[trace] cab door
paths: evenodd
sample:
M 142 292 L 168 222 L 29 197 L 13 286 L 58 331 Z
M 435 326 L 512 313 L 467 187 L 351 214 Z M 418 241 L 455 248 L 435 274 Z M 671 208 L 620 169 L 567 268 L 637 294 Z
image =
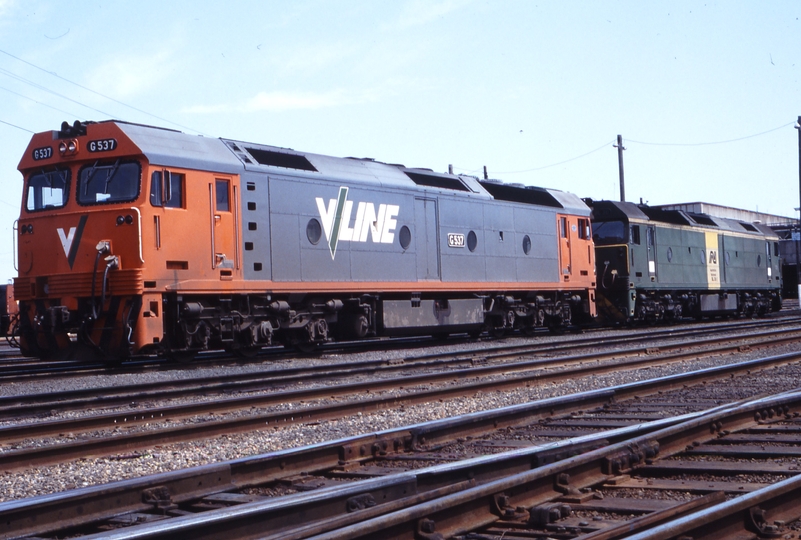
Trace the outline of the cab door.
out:
M 419 280 L 436 280 L 440 278 L 440 271 L 437 222 L 437 201 L 432 199 L 415 198 L 415 228 L 417 239 L 417 274 Z
M 209 194 L 210 228 L 211 232 L 211 264 L 213 270 L 219 270 L 221 279 L 232 278 L 234 270 L 240 268 L 237 235 L 238 230 L 237 225 L 239 216 L 237 187 L 231 177 L 216 177 L 208 184 Z
M 773 263 L 771 255 L 771 242 L 765 242 L 766 254 L 766 259 L 767 281 L 770 283 L 772 280 L 772 269 Z
M 560 281 L 570 281 L 572 274 L 572 260 L 570 230 L 571 228 L 570 217 L 557 214 L 558 225 L 559 247 L 559 258 L 560 274 L 562 277 Z
M 647 242 L 647 249 L 648 269 L 650 280 L 653 282 L 657 280 L 656 255 L 655 234 L 655 227 L 649 225 L 646 230 Z

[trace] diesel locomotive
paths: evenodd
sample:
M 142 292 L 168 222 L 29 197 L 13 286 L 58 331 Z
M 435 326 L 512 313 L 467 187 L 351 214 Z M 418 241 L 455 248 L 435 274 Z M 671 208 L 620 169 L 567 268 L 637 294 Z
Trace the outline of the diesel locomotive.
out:
M 606 320 L 619 322 L 673 320 L 686 316 L 698 318 L 707 316 L 730 315 L 758 316 L 781 309 L 781 262 L 778 236 L 767 226 L 701 214 L 615 201 L 595 201 L 584 199 L 592 208 L 592 226 L 596 255 L 597 287 L 597 309 Z
M 0 337 L 8 337 L 14 334 L 16 323 L 16 317 L 18 312 L 17 305 L 13 296 L 13 287 L 6 285 L 0 285 Z
M 13 291 L 19 303 L 19 339 L 23 355 L 62 358 L 95 353 L 113 361 L 140 354 L 160 354 L 183 361 L 206 349 L 227 349 L 247 356 L 265 345 L 282 344 L 307 350 L 329 340 L 373 336 L 523 331 L 589 321 L 595 316 L 596 268 L 588 205 L 570 193 L 406 167 L 367 159 L 338 158 L 228 139 L 193 136 L 171 130 L 116 121 L 63 123 L 61 129 L 35 134 L 19 164 L 25 192 L 17 228 L 18 272 Z

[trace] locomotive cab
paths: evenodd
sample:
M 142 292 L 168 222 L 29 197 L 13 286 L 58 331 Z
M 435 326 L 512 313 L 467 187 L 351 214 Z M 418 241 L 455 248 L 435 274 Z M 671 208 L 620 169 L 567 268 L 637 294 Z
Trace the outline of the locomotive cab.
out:
M 20 304 L 20 343 L 23 354 L 42 357 L 68 358 L 89 352 L 103 358 L 122 359 L 136 352 L 159 349 L 164 338 L 164 302 L 167 297 L 177 299 L 178 293 L 163 294 L 171 285 L 175 292 L 187 280 L 189 268 L 196 279 L 231 280 L 237 276 L 238 242 L 235 224 L 237 176 L 225 173 L 211 174 L 151 162 L 160 157 L 134 143 L 126 132 L 137 127 L 114 122 L 63 124 L 61 130 L 36 134 L 19 166 L 25 183 L 21 214 L 17 225 L 18 273 L 13 289 Z M 166 130 L 149 130 L 159 134 Z
M 62 126 L 62 131 L 36 135 L 19 166 L 25 182 L 21 214 L 17 226 L 19 276 L 15 279 L 14 290 L 20 305 L 20 345 L 23 354 L 44 357 L 71 357 L 79 350 L 100 351 L 102 346 L 116 357 L 127 357 L 132 318 L 137 312 L 142 260 L 141 247 L 141 213 L 137 205 L 141 193 L 142 161 L 134 156 L 121 156 L 117 153 L 120 137 L 98 137 L 88 141 L 86 125 Z
M 636 283 L 645 279 L 656 281 L 656 267 L 653 255 L 653 246 L 654 236 L 653 229 L 641 220 L 648 218 L 632 205 L 627 205 L 623 208 L 605 201 L 593 202 L 592 227 L 596 258 L 597 287 L 599 292 L 598 305 L 599 313 L 606 319 L 619 322 L 628 320 L 635 315 L 636 295 L 635 291 Z

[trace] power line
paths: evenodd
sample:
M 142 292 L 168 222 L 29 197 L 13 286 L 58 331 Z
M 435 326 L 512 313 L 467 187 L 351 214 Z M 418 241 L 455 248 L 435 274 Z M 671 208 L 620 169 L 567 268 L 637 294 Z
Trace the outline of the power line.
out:
M 4 200 L 0 200 L 0 203 L 4 204 L 8 206 L 17 210 L 19 209 L 19 205 L 17 204 L 11 204 Z
M 33 134 L 35 134 L 35 132 L 27 129 L 8 122 L 1 120 L 0 119 L 0 123 L 2 123 L 16 128 L 27 132 Z
M 56 73 L 43 68 L 16 56 L 0 48 L 0 52 L 21 62 L 52 76 L 99 96 L 128 108 L 146 115 L 196 133 L 206 135 L 195 129 L 171 121 L 130 105 L 75 82 L 61 76 Z M 111 118 L 113 116 L 106 113 L 102 113 Z
M 36 88 L 77 104 L 104 115 L 110 118 L 114 116 L 113 115 L 80 102 L 56 92 L 34 82 L 17 75 L 0 67 L 0 72 L 5 74 L 10 77 L 30 85 Z
M 626 138 L 626 142 L 631 143 L 656 146 L 698 146 L 724 144 L 741 141 L 770 133 L 794 124 L 796 122 L 791 122 L 766 131 L 733 139 L 719 141 L 695 143 L 660 143 L 639 141 Z
M 75 113 L 68 112 L 57 108 L 42 102 L 36 100 L 30 97 L 20 93 L 14 91 L 4 87 L 0 87 L 0 89 L 28 100 L 32 101 L 37 104 L 47 107 L 70 116 L 76 117 Z
M 790 122 L 774 128 L 761 132 L 733 139 L 719 141 L 695 143 L 661 143 L 633 140 L 626 137 L 626 143 L 631 143 L 655 146 L 698 146 L 724 144 L 740 141 L 760 136 L 782 129 L 794 124 L 796 122 Z M 593 150 L 572 158 L 552 164 L 529 169 L 517 171 L 495 171 L 494 174 L 516 174 L 536 171 L 564 164 L 582 158 L 605 148 L 616 141 L 613 140 Z M 471 173 L 476 173 L 481 171 L 481 169 L 476 170 L 458 169 Z
M 529 169 L 516 171 L 493 171 L 493 174 L 516 174 L 537 171 L 556 166 L 580 159 L 608 147 L 608 146 L 616 141 L 612 140 L 592 150 L 578 156 L 552 164 Z M 482 169 L 474 170 L 460 169 L 464 171 L 474 173 L 478 172 Z

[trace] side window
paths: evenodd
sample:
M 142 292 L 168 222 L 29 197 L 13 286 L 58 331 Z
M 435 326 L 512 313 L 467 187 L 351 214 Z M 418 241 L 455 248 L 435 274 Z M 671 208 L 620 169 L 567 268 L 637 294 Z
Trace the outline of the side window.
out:
M 641 244 L 640 231 L 640 226 L 638 225 L 631 225 L 631 239 L 633 244 L 639 245 Z
M 590 238 L 590 232 L 589 221 L 585 219 L 578 219 L 579 234 L 579 238 L 585 240 Z
M 562 238 L 567 238 L 568 236 L 567 219 L 566 217 L 561 217 L 560 220 L 560 234 Z
M 229 181 L 225 180 L 217 179 L 215 188 L 216 194 L 216 211 L 228 212 L 230 211 L 229 192 Z
M 654 227 L 648 227 L 647 230 L 647 243 L 649 247 L 654 246 L 655 242 L 655 231 Z
M 150 199 L 151 205 L 159 207 L 179 208 L 183 208 L 183 188 L 185 175 L 164 170 L 164 171 L 154 171 L 151 176 L 151 182 Z
M 779 255 L 779 244 L 778 242 L 774 242 L 773 244 L 774 248 L 774 256 L 778 257 Z

